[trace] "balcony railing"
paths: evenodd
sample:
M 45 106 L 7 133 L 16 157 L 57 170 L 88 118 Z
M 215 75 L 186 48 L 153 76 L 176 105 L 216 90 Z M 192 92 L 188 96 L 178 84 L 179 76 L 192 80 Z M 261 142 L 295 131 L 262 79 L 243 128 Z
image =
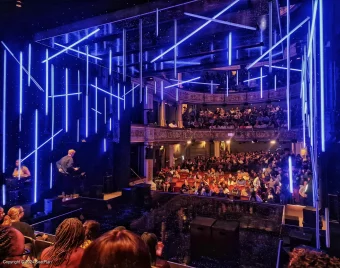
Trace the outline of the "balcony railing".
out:
M 185 142 L 194 139 L 198 141 L 207 141 L 211 140 L 220 141 L 225 141 L 231 139 L 238 141 L 251 141 L 255 139 L 259 141 L 279 140 L 284 141 L 301 140 L 300 130 L 296 129 L 288 131 L 284 129 L 240 130 L 241 129 L 232 130 L 221 130 L 185 129 L 175 128 L 159 127 L 139 125 L 131 125 L 131 143 L 146 142 Z

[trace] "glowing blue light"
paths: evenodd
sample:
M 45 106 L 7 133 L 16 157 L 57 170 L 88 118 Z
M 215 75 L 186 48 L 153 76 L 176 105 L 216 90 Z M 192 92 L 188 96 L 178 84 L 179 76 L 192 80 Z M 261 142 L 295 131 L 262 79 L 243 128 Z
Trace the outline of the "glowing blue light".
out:
M 47 140 L 33 151 L 30 153 L 25 157 L 21 160 L 21 162 L 25 161 L 27 159 L 33 154 L 41 148 L 56 136 L 61 132 L 62 132 L 63 129 L 60 130 L 55 134 Z M 36 115 L 37 117 L 37 114 Z
M 177 78 L 177 21 L 175 18 L 174 23 L 174 46 L 175 44 L 174 53 L 174 78 Z
M 22 107 L 23 89 L 23 72 L 22 74 L 23 66 L 22 64 L 23 58 L 22 52 L 20 52 L 20 77 L 19 86 L 20 84 L 19 91 L 19 130 L 21 133 L 22 115 Z
M 108 151 L 107 150 L 106 142 L 106 138 L 104 138 L 103 142 L 104 152 Z
M 6 95 L 7 87 L 6 89 L 7 83 L 7 55 L 6 50 L 4 50 L 3 67 L 3 110 L 2 117 L 3 115 L 2 122 L 2 136 L 3 134 L 2 143 L 2 173 L 5 173 L 6 160 L 6 100 Z
M 142 64 L 143 60 L 142 58 L 143 48 L 143 21 L 141 18 L 139 21 L 139 58 L 140 62 L 139 67 L 140 77 L 139 75 L 140 83 L 140 91 L 139 96 L 140 94 L 140 102 L 141 104 L 143 100 L 142 96 L 143 92 L 143 68 Z
M 68 70 L 66 67 L 65 72 L 65 96 L 66 94 L 65 99 L 65 132 L 68 132 Z
M 80 88 L 80 72 L 78 69 L 78 102 L 80 99 L 80 93 L 81 95 Z
M 309 17 L 308 17 L 305 19 L 298 25 L 293 29 L 285 36 L 267 51 L 263 54 L 261 56 L 248 66 L 246 68 L 248 71 L 251 68 L 262 59 L 269 54 L 269 52 L 273 50 L 279 45 L 283 42 L 292 34 L 297 30 L 305 23 L 311 18 Z
M 80 121 L 81 120 L 77 119 L 77 142 L 81 141 L 80 140 Z
M 102 114 L 102 112 L 100 112 L 97 110 L 93 108 L 90 109 L 92 110 L 97 114 Z
M 252 30 L 256 31 L 257 29 L 254 27 L 244 25 L 230 22 L 229 21 L 225 21 L 217 19 L 215 19 L 198 15 L 190 13 L 184 12 L 185 15 L 192 17 L 199 18 L 205 20 L 214 22 L 227 25 L 234 26 L 240 28 Z
M 73 47 L 85 40 L 99 31 L 101 30 L 99 28 L 97 29 L 84 37 L 79 40 L 78 41 L 63 49 L 52 56 L 48 58 L 47 58 L 43 61 L 41 62 L 44 63 L 48 60 L 50 60 L 54 58 L 68 50 Z M 88 55 L 87 56 L 88 58 Z
M 242 82 L 246 82 L 260 79 L 268 76 L 266 75 L 258 77 L 245 80 Z
M 154 62 L 172 50 L 176 47 L 184 42 L 192 36 L 201 30 L 212 22 L 213 21 L 209 20 L 202 25 L 191 33 L 178 42 L 173 46 L 168 49 L 160 55 L 155 58 L 150 62 L 152 63 Z M 229 9 L 234 5 L 240 1 L 238 0 L 236 0 L 213 17 L 212 19 L 216 19 L 217 18 Z
M 134 91 L 135 87 L 133 82 L 133 86 L 132 84 L 133 87 L 131 91 L 132 91 L 132 107 L 134 107 L 134 101 L 135 103 L 134 96 Z M 138 84 L 137 86 L 139 86 Z
M 112 99 L 113 101 L 112 95 L 110 95 L 110 100 L 111 110 L 112 108 Z M 113 94 L 112 93 L 113 88 L 111 84 L 110 89 L 110 94 Z
M 21 174 L 21 148 L 19 148 L 19 152 L 18 156 L 19 154 L 18 158 L 19 162 L 18 171 L 18 177 L 20 180 Z
M 124 96 L 123 100 L 124 98 L 123 105 L 125 111 L 126 105 L 126 99 L 125 95 L 127 94 L 125 94 L 126 88 L 124 84 L 123 90 Z
M 263 97 L 263 77 L 262 72 L 263 74 L 262 68 L 261 66 L 260 71 L 260 95 L 262 99 Z
M 35 154 L 34 167 L 34 203 L 38 202 L 37 201 L 37 188 L 38 170 L 37 166 L 38 156 L 38 111 L 36 108 L 35 113 L 35 149 L 34 156 Z M 23 161 L 22 159 L 21 163 Z
M 31 77 L 30 73 L 31 75 L 31 44 L 29 44 L 28 49 L 28 85 L 30 88 Z
M 286 88 L 286 92 L 287 112 L 287 126 L 288 132 L 290 129 L 291 122 L 290 117 L 290 73 L 290 63 L 291 59 L 290 52 L 290 35 L 288 35 L 287 38 L 287 53 L 286 57 L 287 65 L 286 79 L 287 79 Z M 286 25 L 287 29 L 287 34 L 289 33 L 290 25 L 290 0 L 287 0 L 287 21 Z
M 274 91 L 276 91 L 277 87 L 277 78 L 275 74 L 274 79 Z
M 111 132 L 112 129 L 112 118 L 110 118 L 109 123 L 109 128 Z
M 154 81 L 154 94 L 157 94 L 157 81 Z
M 188 82 L 186 83 L 194 84 L 207 85 L 211 85 L 211 83 L 196 82 Z M 180 80 L 174 79 L 170 79 L 169 80 L 174 81 L 178 81 Z M 218 86 L 221 84 L 217 84 L 213 83 L 214 86 Z
M 49 183 L 50 189 L 52 189 L 53 185 L 53 166 L 51 162 L 50 165 L 50 185 Z
M 106 116 L 107 118 L 106 113 L 106 109 L 107 111 L 106 104 L 106 97 L 104 97 L 104 124 L 108 123 L 106 121 Z
M 97 113 L 95 115 L 95 133 L 99 132 L 98 131 L 98 92 L 97 87 L 98 89 L 97 84 L 97 76 L 95 79 L 95 111 L 97 111 Z
M 290 155 L 288 159 L 289 169 L 289 185 L 290 193 L 293 193 L 293 179 L 292 164 L 292 159 Z
M 320 0 L 319 3 L 319 33 L 320 58 L 320 98 L 321 106 L 320 104 L 321 110 L 320 108 L 321 124 L 321 151 L 325 153 L 325 110 L 324 89 L 324 47 L 323 26 L 323 0 Z
M 177 61 L 179 60 L 175 61 L 178 63 L 176 64 L 189 65 L 199 65 L 202 63 L 198 62 L 194 62 L 184 61 Z M 174 61 L 166 61 L 163 63 L 170 64 L 174 64 Z
M 79 53 L 77 54 L 86 55 L 84 56 L 88 55 L 84 52 L 78 50 L 80 49 L 77 50 L 72 48 L 69 48 L 66 46 L 60 45 L 62 44 L 55 43 L 55 45 L 65 48 L 68 48 L 67 50 L 69 50 Z M 101 60 L 103 59 L 89 54 L 89 57 L 97 60 Z M 79 55 L 78 56 L 79 58 Z
M 148 88 L 149 87 L 145 86 L 145 102 L 147 105 L 148 101 Z
M 51 119 L 52 123 L 51 128 L 51 134 L 53 138 L 54 130 L 54 119 L 55 113 L 54 108 L 54 66 L 52 63 L 51 68 L 51 91 L 52 97 L 52 114 Z M 51 146 L 51 151 L 53 151 L 54 147 L 54 141 L 52 137 Z
M 32 78 L 31 79 L 35 85 L 40 89 L 38 90 L 44 91 L 43 89 L 37 82 L 30 74 L 27 70 L 27 69 L 22 66 L 23 71 L 28 75 Z M 20 64 L 19 60 L 16 58 L 12 52 L 6 45 L 2 40 L 1 42 L 2 44 L 14 59 L 18 64 Z
M 157 7 L 156 12 L 156 36 L 160 35 L 159 34 L 159 10 Z
M 228 43 L 228 61 L 230 67 L 232 63 L 232 32 L 229 32 Z
M 238 69 L 236 72 L 236 85 L 240 84 L 239 83 L 239 78 Z
M 314 35 L 316 19 L 316 15 L 318 6 L 318 0 L 316 0 L 314 1 L 313 10 L 312 23 L 311 27 L 311 31 L 309 36 L 308 51 L 308 57 L 310 57 L 312 50 L 312 42 Z
M 70 93 L 66 95 L 67 94 L 55 95 L 54 96 L 52 95 L 48 97 L 51 98 L 64 97 L 69 96 L 67 97 L 71 96 L 78 95 L 78 99 L 79 99 L 79 95 L 83 93 L 80 92 L 78 93 Z
M 287 70 L 287 67 L 275 66 L 272 65 L 272 68 L 278 69 Z M 291 71 L 295 71 L 300 72 L 302 71 L 299 69 L 290 68 Z M 269 67 L 269 65 L 264 65 L 265 67 Z
M 229 95 L 229 77 L 227 74 L 226 83 L 226 88 L 227 98 Z
M 200 77 L 198 77 L 185 81 L 183 81 L 179 83 L 175 84 L 165 87 L 165 88 L 169 88 L 182 85 L 182 84 L 187 83 L 200 79 Z
M 50 62 L 46 61 L 45 78 L 46 83 L 45 100 L 45 114 L 48 115 L 48 101 L 49 87 L 48 89 L 49 83 L 48 79 L 49 73 L 49 63 Z M 48 58 L 48 49 L 46 49 L 46 58 Z
M 140 85 L 138 83 L 135 87 L 134 85 L 133 88 L 127 92 L 122 96 L 123 98 L 131 92 L 133 92 L 135 88 L 136 88 Z M 132 95 L 133 97 L 133 94 Z
M 109 55 L 109 75 L 111 75 L 112 71 L 112 51 L 110 48 Z
M 165 81 L 161 80 L 161 100 L 164 100 L 164 82 Z
M 89 108 L 88 105 L 89 101 L 88 100 L 88 88 L 89 82 L 88 84 L 89 78 L 89 49 L 87 45 L 86 47 L 86 91 L 85 108 L 85 115 L 86 119 L 85 126 L 85 134 L 86 138 L 88 137 L 88 133 L 89 119 L 88 112 Z
M 179 91 L 177 86 L 176 88 L 176 100 L 178 103 L 179 99 Z
M 124 99 L 120 97 L 111 93 L 100 88 L 95 86 L 96 85 L 91 84 L 91 86 L 99 90 L 100 91 L 101 91 L 105 93 L 118 99 L 122 100 Z

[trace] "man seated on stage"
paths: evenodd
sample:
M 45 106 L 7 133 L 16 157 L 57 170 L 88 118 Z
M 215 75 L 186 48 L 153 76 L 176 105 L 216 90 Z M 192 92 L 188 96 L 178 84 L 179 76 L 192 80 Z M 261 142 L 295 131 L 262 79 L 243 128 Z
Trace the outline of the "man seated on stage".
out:
M 31 174 L 29 170 L 26 166 L 22 165 L 20 167 L 20 172 L 19 169 L 19 160 L 16 160 L 16 169 L 15 167 L 13 174 L 11 175 L 15 178 L 26 178 L 31 176 Z

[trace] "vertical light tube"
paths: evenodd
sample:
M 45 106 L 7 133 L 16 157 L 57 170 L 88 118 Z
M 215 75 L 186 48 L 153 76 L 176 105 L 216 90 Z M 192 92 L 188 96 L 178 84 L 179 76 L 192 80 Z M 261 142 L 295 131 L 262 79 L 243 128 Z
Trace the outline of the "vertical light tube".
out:
M 141 18 L 139 21 L 139 56 L 140 64 L 139 68 L 140 74 L 140 103 L 142 102 L 143 98 L 142 99 L 143 79 L 143 72 L 142 74 L 143 68 L 143 56 L 142 58 L 143 53 L 142 48 L 143 50 L 143 38 L 142 33 L 143 35 L 142 26 L 143 23 Z
M 49 90 L 49 62 L 50 61 L 46 60 L 45 65 L 45 79 L 46 83 L 45 88 L 45 114 L 48 115 L 49 103 L 48 104 Z M 46 49 L 46 58 L 47 60 L 49 56 L 48 49 Z
M 123 80 L 125 83 L 126 79 L 126 30 L 124 27 L 123 32 Z
M 89 50 L 87 45 L 86 47 L 86 91 L 85 108 L 85 127 L 85 133 L 86 139 L 88 136 L 88 128 L 89 124 L 88 111 L 88 91 L 89 73 Z
M 18 171 L 18 177 L 20 181 L 21 175 L 20 176 L 21 171 L 21 148 L 19 148 L 18 158 L 19 162 Z
M 157 81 L 154 81 L 154 93 L 157 94 Z
M 263 69 L 261 66 L 260 71 L 260 78 L 261 76 L 260 81 L 260 97 L 263 98 Z
M 68 130 L 68 68 L 66 68 L 65 71 L 65 131 L 67 134 Z
M 3 67 L 3 104 L 2 109 L 3 107 L 3 112 L 2 117 L 3 115 L 2 122 L 2 133 L 3 137 L 2 144 L 2 173 L 5 173 L 6 165 L 6 108 L 7 110 L 6 106 L 7 98 L 6 100 L 7 87 L 6 89 L 7 83 L 7 54 L 6 50 L 4 50 Z M 4 204 L 5 204 L 4 200 L 3 203 Z M 5 195 L 2 196 L 5 197 Z
M 313 121 L 314 117 L 313 106 L 313 64 L 312 53 L 309 57 L 308 55 L 309 76 L 309 110 L 310 108 L 309 115 L 309 125 L 310 137 L 310 141 L 312 148 L 314 145 L 314 136 Z M 311 41 L 312 43 L 312 40 Z
M 177 21 L 175 18 L 174 23 L 174 45 L 176 46 L 174 49 L 174 78 L 177 79 L 177 48 L 176 44 L 177 46 Z
M 305 87 L 304 81 L 304 77 L 307 71 L 305 68 L 305 60 L 303 55 L 302 58 L 302 70 L 303 70 L 301 74 L 301 89 L 302 93 L 301 102 L 301 113 L 302 117 L 303 133 L 303 148 L 306 148 L 306 132 L 305 134 L 306 129 L 305 114 L 304 110 L 305 98 L 305 92 L 304 85 Z
M 211 80 L 210 87 L 211 94 L 213 94 L 213 80 Z
M 147 105 L 148 101 L 148 88 L 149 87 L 145 86 L 145 102 Z
M 37 166 L 38 156 L 38 120 L 38 111 L 36 108 L 35 113 L 35 148 L 34 159 L 35 157 L 34 166 L 34 203 L 38 202 L 37 201 L 37 188 L 38 170 Z
M 324 47 L 323 26 L 323 0 L 319 0 L 319 32 L 320 60 L 320 105 L 320 115 L 321 123 L 320 121 L 321 127 L 321 151 L 325 153 L 325 110 L 324 89 Z
M 110 49 L 109 52 L 109 75 L 113 74 L 112 73 L 112 49 Z
M 277 77 L 275 74 L 274 79 L 274 91 L 276 91 L 277 87 Z
M 2 205 L 5 206 L 6 204 L 6 186 L 4 183 L 2 186 Z
M 123 90 L 124 98 L 123 97 L 123 101 L 124 111 L 126 107 L 126 97 L 125 92 L 126 94 L 126 88 L 124 84 Z
M 108 151 L 107 150 L 106 143 L 106 138 L 104 138 L 103 142 L 104 152 Z
M 23 77 L 23 56 L 21 51 L 20 53 L 20 68 L 19 73 L 20 71 L 20 75 L 19 80 L 20 78 L 19 85 L 19 132 L 21 132 L 22 118 L 22 107 L 23 89 L 23 85 L 22 81 Z
M 135 98 L 134 89 L 135 87 L 133 82 L 132 89 L 132 107 L 134 107 L 134 101 L 135 103 L 134 96 Z
M 118 116 L 117 114 L 118 118 L 118 122 L 120 119 L 120 100 L 121 99 L 117 98 L 117 104 Z M 120 85 L 118 82 L 117 92 L 117 96 L 120 96 Z
M 239 83 L 239 78 L 238 69 L 236 72 L 236 85 L 240 84 Z
M 147 64 L 148 60 L 148 51 L 145 51 L 145 60 L 146 64 L 145 65 L 145 69 L 148 69 L 148 62 Z
M 161 64 L 161 70 L 165 69 L 164 68 L 164 63 L 162 60 L 160 66 Z M 161 53 L 162 55 L 163 51 L 161 48 Z M 163 56 L 160 58 L 163 59 Z
M 50 181 L 49 186 L 51 190 L 53 186 L 53 165 L 54 164 L 50 163 Z
M 95 43 L 95 54 L 97 57 L 98 54 L 98 43 Z M 95 60 L 95 64 L 99 63 L 98 62 L 97 58 Z
M 269 57 L 269 72 L 271 75 L 272 71 L 272 50 L 271 50 L 273 43 L 273 33 L 272 29 L 273 19 L 273 5 L 272 0 L 271 0 L 267 3 L 269 3 L 269 50 L 270 48 Z
M 287 35 L 288 33 L 287 42 L 287 83 L 286 87 L 287 111 L 287 128 L 289 131 L 291 126 L 290 117 L 290 37 L 289 33 L 290 29 L 290 0 L 287 0 Z
M 78 82 L 77 80 L 78 84 L 78 101 L 80 101 L 80 72 L 78 69 Z
M 228 61 L 230 67 L 232 63 L 232 32 L 229 32 L 228 45 Z
M 288 159 L 289 173 L 289 185 L 290 193 L 293 193 L 293 181 L 292 166 L 292 159 L 290 155 Z
M 29 44 L 28 49 L 28 85 L 30 88 L 31 76 L 31 44 Z
M 106 97 L 104 97 L 104 124 L 108 123 L 107 122 L 107 114 L 106 101 Z M 124 97 L 125 99 L 125 96 Z
M 159 10 L 157 7 L 156 12 L 156 35 L 158 38 L 159 32 Z
M 326 231 L 326 247 L 329 248 L 330 248 L 330 236 L 329 221 L 329 208 L 325 208 L 325 215 Z
M 95 132 L 97 135 L 98 129 L 98 111 L 97 113 L 98 109 L 98 87 L 97 76 L 95 79 L 95 111 L 96 109 L 95 118 Z
M 110 118 L 109 123 L 109 128 L 111 132 L 112 129 L 112 118 Z
M 164 82 L 165 81 L 161 80 L 161 99 L 163 102 L 164 98 Z
M 51 100 L 52 104 L 52 108 L 51 127 L 51 151 L 53 151 L 54 147 L 54 137 L 53 139 L 54 133 L 54 116 L 55 112 L 54 93 L 54 65 L 51 65 L 51 96 L 52 96 Z

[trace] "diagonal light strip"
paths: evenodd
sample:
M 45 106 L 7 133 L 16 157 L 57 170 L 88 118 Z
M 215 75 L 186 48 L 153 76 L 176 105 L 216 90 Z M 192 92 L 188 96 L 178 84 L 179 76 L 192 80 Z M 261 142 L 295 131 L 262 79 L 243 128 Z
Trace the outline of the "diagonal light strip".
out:
M 29 73 L 26 68 L 22 66 L 22 68 L 25 72 L 30 78 L 39 89 L 44 92 L 43 88 L 39 85 L 35 79 L 30 75 L 30 71 Z M 19 60 L 16 58 L 12 52 L 2 40 L 1 42 L 2 44 L 5 48 L 11 55 L 15 60 L 18 64 L 20 64 Z
M 75 52 L 86 56 L 87 55 L 86 53 L 79 50 L 73 49 L 74 48 L 69 48 L 65 46 L 58 43 L 54 43 L 55 45 L 65 48 L 67 48 L 67 50 L 70 50 Z M 89 54 L 88 57 L 90 57 L 98 60 L 102 60 L 103 59 Z
M 42 147 L 46 144 L 61 132 L 64 130 L 62 129 L 60 130 L 51 137 L 46 141 L 38 147 L 33 152 L 29 153 L 26 157 L 21 160 L 21 162 L 22 162 L 27 159 L 27 158 L 33 154 Z
M 262 59 L 269 54 L 269 52 L 276 48 L 279 45 L 287 39 L 287 37 L 294 33 L 297 30 L 305 23 L 311 18 L 309 17 L 308 17 L 304 20 L 284 37 L 273 46 L 273 47 L 263 54 L 261 56 L 248 66 L 246 68 L 248 71 L 251 68 Z
M 198 77 L 185 81 L 183 81 L 179 83 L 175 84 L 165 87 L 165 88 L 169 88 L 182 85 L 182 84 L 192 82 L 190 81 L 194 81 L 200 79 L 200 77 Z
M 91 108 L 92 110 L 99 114 L 103 114 L 97 110 L 93 108 Z
M 277 66 L 273 66 L 272 64 L 272 68 L 278 69 L 287 70 L 287 67 Z M 291 71 L 295 71 L 300 72 L 303 70 L 298 69 L 290 68 Z M 265 67 L 269 67 L 269 65 L 264 65 Z
M 188 82 L 186 83 L 194 84 L 209 85 L 211 85 L 211 83 L 196 82 Z M 170 79 L 168 80 L 175 81 L 180 81 L 175 79 Z M 214 84 L 212 85 L 218 86 L 221 84 Z
M 122 100 L 124 99 L 120 97 L 111 93 L 100 88 L 95 86 L 96 85 L 91 84 L 92 87 L 96 88 L 101 91 L 118 99 Z
M 66 94 L 61 94 L 62 95 L 57 95 L 49 96 L 49 98 L 64 97 L 65 97 L 65 95 L 66 97 Z M 83 93 L 81 92 L 79 93 L 73 93 L 67 94 L 67 95 L 68 96 L 77 95 L 79 95 Z
M 207 17 L 194 14 L 190 13 L 184 12 L 185 15 L 192 17 L 199 18 L 205 20 L 214 22 L 223 24 L 237 27 L 247 29 L 256 31 L 257 29 L 257 28 L 240 24 L 230 22 L 217 19 L 215 19 Z
M 152 60 L 151 63 L 155 62 L 157 60 L 165 55 L 185 41 L 195 34 L 208 25 L 213 21 L 210 20 L 205 23 L 188 35 L 178 42 L 173 46 L 168 49 L 164 52 Z M 221 15 L 233 6 L 241 0 L 237 0 L 235 1 L 213 17 L 212 19 L 215 19 Z
M 65 48 L 48 58 L 41 62 L 44 63 L 48 60 L 50 60 L 65 52 L 71 48 L 75 46 L 85 40 L 99 31 L 101 30 L 99 28 L 89 34 L 82 38 L 76 42 Z
M 309 37 L 308 50 L 308 54 L 307 52 L 308 57 L 310 57 L 312 50 L 312 43 L 314 42 L 312 42 L 314 35 L 316 19 L 316 14 L 318 6 L 318 0 L 315 0 L 313 8 L 313 15 L 312 20 L 311 31 Z
M 254 78 L 253 78 L 246 80 L 242 81 L 245 82 L 246 82 L 260 79 L 268 76 L 266 75 L 262 76 Z
M 138 84 L 135 86 L 130 90 L 122 96 L 122 98 L 126 96 L 128 94 L 139 86 L 139 84 Z

